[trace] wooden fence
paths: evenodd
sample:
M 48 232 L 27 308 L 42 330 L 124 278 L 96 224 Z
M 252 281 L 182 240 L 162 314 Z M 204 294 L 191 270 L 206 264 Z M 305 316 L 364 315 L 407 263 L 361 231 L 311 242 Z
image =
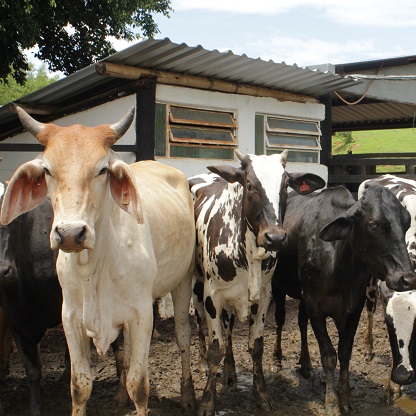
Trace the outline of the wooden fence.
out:
M 355 195 L 361 182 L 368 179 L 375 178 L 385 173 L 395 174 L 401 177 L 416 180 L 416 175 L 415 171 L 416 165 L 416 153 L 373 153 L 369 154 L 352 154 L 336 155 L 331 157 L 328 164 L 329 171 L 328 186 L 345 185 Z M 387 165 L 390 166 L 396 166 L 397 170 L 387 172 L 383 167 Z

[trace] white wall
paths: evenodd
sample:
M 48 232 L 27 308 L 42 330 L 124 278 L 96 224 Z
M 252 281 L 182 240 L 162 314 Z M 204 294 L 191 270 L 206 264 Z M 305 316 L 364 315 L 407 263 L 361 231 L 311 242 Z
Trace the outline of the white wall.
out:
M 193 106 L 202 108 L 234 111 L 236 115 L 238 128 L 237 133 L 239 150 L 245 153 L 255 153 L 255 114 L 266 114 L 280 116 L 307 118 L 315 120 L 323 120 L 325 116 L 325 108 L 323 104 L 309 103 L 283 102 L 272 98 L 255 97 L 243 95 L 204 91 L 189 88 L 185 88 L 163 85 L 157 85 L 156 98 L 158 102 Z M 233 163 L 228 161 L 211 159 L 187 159 L 162 157 L 157 160 L 183 170 L 188 177 L 199 173 L 206 172 L 206 166 L 227 163 L 238 165 L 238 159 Z M 288 163 L 287 170 L 291 172 L 313 172 L 328 180 L 328 168 L 323 165 L 303 163 Z
M 306 118 L 323 121 L 325 108 L 323 104 L 308 103 L 282 102 L 272 98 L 261 98 L 242 95 L 204 91 L 195 89 L 161 85 L 157 85 L 156 98 L 158 102 L 187 105 L 210 109 L 229 110 L 235 112 L 237 119 L 238 129 L 237 133 L 239 148 L 243 153 L 255 153 L 255 115 L 260 113 L 283 116 Z M 83 124 L 89 126 L 116 122 L 123 116 L 130 107 L 135 106 L 135 95 L 131 95 L 82 112 L 58 119 L 54 123 L 61 126 L 67 126 L 73 124 Z M 213 159 L 196 159 L 166 158 L 157 158 L 161 162 L 173 166 L 183 171 L 188 177 L 206 171 L 206 166 L 231 162 Z M 36 157 L 36 153 L 6 152 L 1 152 L 0 157 L 4 158 L 0 165 L 0 181 L 9 180 L 15 169 L 23 163 Z M 290 172 L 314 172 L 327 180 L 328 176 L 327 167 L 323 165 L 300 163 L 289 163 L 286 169 Z M 38 143 L 28 132 L 24 132 L 11 138 L 6 139 L 3 143 Z M 118 144 L 135 144 L 135 132 L 132 126 L 127 133 L 119 140 Z M 132 163 L 136 157 L 131 153 L 121 153 L 120 155 L 126 162 Z M 238 160 L 231 164 L 238 165 Z

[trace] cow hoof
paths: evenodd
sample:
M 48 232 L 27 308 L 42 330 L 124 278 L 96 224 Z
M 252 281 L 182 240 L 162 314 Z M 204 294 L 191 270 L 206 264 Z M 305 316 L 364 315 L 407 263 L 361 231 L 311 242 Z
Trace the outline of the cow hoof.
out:
M 123 407 L 127 405 L 128 405 L 130 399 L 128 395 L 127 391 L 119 391 L 115 394 L 114 399 L 115 403 L 116 402 L 118 406 Z
M 339 406 L 334 404 L 330 404 L 325 406 L 325 415 L 328 416 L 341 416 L 341 414 Z
M 237 384 L 238 380 L 237 375 L 235 371 L 230 371 L 232 372 L 224 372 L 222 381 L 224 386 L 233 386 Z
M 207 405 L 201 404 L 199 407 L 197 416 L 215 416 L 215 407 L 214 409 L 211 405 Z
M 282 365 L 282 361 L 280 360 L 275 359 L 274 364 L 273 362 L 270 366 L 270 371 L 274 373 L 277 373 L 281 371 L 283 367 Z
M 308 379 L 312 376 L 311 375 L 312 368 L 308 367 L 302 367 L 301 365 L 301 367 L 297 369 L 297 371 L 303 378 Z
M 256 403 L 258 408 L 265 412 L 274 412 L 278 409 L 272 398 L 268 392 L 262 392 L 261 394 L 257 392 L 254 392 L 254 395 Z

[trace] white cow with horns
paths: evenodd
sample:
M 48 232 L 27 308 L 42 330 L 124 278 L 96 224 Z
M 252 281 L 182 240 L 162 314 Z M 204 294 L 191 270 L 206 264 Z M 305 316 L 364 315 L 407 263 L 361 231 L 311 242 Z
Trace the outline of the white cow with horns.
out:
M 63 323 L 71 358 L 72 416 L 86 416 L 86 403 L 91 393 L 93 380 L 90 365 L 90 337 L 99 353 L 105 354 L 122 329 L 125 337 L 125 363 L 127 371 L 126 387 L 139 416 L 146 416 L 149 392 L 148 358 L 153 319 L 152 301 L 171 292 L 174 304 L 176 334 L 182 360 L 181 405 L 188 410 L 194 407 L 195 397 L 190 368 L 190 330 L 189 313 L 192 275 L 194 267 L 195 230 L 193 216 L 193 203 L 189 192 L 187 179 L 180 171 L 154 161 L 144 161 L 129 165 L 120 160 L 111 148 L 128 129 L 134 117 L 134 107 L 119 122 L 92 127 L 76 125 L 65 127 L 38 122 L 18 106 L 17 111 L 22 124 L 45 148 L 41 156 L 20 166 L 11 179 L 4 196 L 1 213 L 1 224 L 7 224 L 21 214 L 38 206 L 49 195 L 53 206 L 54 216 L 50 239 L 52 249 L 59 249 L 57 272 L 63 292 Z

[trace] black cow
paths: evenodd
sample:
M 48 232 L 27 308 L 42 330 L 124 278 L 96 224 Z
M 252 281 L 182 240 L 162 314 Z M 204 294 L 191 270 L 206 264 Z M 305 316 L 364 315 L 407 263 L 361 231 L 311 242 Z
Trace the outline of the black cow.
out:
M 57 277 L 55 265 L 57 253 L 52 251 L 49 246 L 49 235 L 53 218 L 51 203 L 47 200 L 34 210 L 17 218 L 7 226 L 0 226 L 0 303 L 5 312 L 8 324 L 22 359 L 29 383 L 30 395 L 30 409 L 31 415 L 40 415 L 40 389 L 41 367 L 37 347 L 47 329 L 58 325 L 61 321 L 62 293 Z
M 320 348 L 321 359 L 326 378 L 326 393 L 325 406 L 328 414 L 339 415 L 341 410 L 349 413 L 350 406 L 349 363 L 351 356 L 353 341 L 365 299 L 367 285 L 373 273 L 386 282 L 388 286 L 397 291 L 409 290 L 416 287 L 416 278 L 406 251 L 404 232 L 410 226 L 410 216 L 391 191 L 377 184 L 368 184 L 365 189 L 363 196 L 356 202 L 350 193 L 343 187 L 331 188 L 316 194 L 300 198 L 295 195 L 289 195 L 284 225 L 288 235 L 288 247 L 280 251 L 274 277 L 274 286 L 286 293 L 298 290 L 297 296 L 305 302 L 307 313 Z M 326 317 L 331 317 L 334 321 L 339 334 L 338 355 L 340 363 L 340 372 L 338 390 L 335 389 L 334 372 L 337 362 L 337 354 L 328 335 L 326 324 Z

